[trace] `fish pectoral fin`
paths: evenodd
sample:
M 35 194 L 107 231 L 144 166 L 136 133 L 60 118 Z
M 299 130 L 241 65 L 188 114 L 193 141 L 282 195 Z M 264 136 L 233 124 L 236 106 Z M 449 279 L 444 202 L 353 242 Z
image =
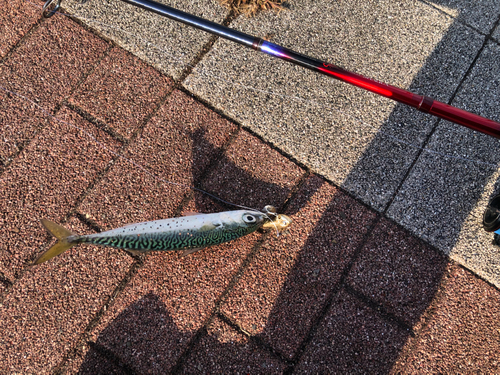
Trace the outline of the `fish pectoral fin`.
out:
M 208 223 L 206 224 L 205 224 L 201 227 L 200 227 L 198 231 L 200 232 L 204 232 L 212 230 L 216 228 L 218 226 L 213 224 L 215 223 Z
M 193 253 L 203 249 L 204 248 L 194 248 L 190 249 L 184 250 L 182 254 L 180 255 L 182 256 L 186 256 Z

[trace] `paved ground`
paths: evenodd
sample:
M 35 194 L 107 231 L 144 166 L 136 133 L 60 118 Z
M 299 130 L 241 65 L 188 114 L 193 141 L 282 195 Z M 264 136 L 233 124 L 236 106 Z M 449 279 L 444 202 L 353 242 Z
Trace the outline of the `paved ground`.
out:
M 40 18 L 40 4 L 21 0 L 8 0 L 0 17 L 0 205 L 1 209 L 0 278 L 0 373 L 135 373 L 500 373 L 500 251 L 479 225 L 486 202 L 498 189 L 498 141 L 283 63 L 116 2 L 63 3 L 64 11 L 78 18 L 57 15 L 49 19 Z M 499 121 L 500 5 L 494 1 L 295 1 L 281 14 L 261 14 L 255 18 L 233 17 L 212 1 L 168 3 L 364 74 L 471 110 Z M 258 208 L 272 203 L 295 220 L 290 230 L 283 236 L 262 232 L 185 257 L 173 252 L 135 258 L 122 251 L 79 246 L 38 267 L 29 266 L 38 254 L 53 243 L 38 221 L 43 216 L 82 233 L 108 229 L 127 223 L 181 215 L 185 211 L 213 212 L 229 209 L 206 196 L 166 181 L 202 188 L 226 200 Z

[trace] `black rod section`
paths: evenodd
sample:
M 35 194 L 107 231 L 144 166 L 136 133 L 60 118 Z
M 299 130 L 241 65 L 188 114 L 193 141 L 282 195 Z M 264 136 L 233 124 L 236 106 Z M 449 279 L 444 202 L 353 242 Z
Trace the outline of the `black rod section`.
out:
M 413 107 L 420 111 L 434 115 L 443 119 L 448 120 L 500 139 L 500 123 L 435 100 L 426 96 L 418 95 L 403 89 L 380 82 L 346 70 L 340 67 L 305 56 L 286 48 L 204 19 L 175 9 L 169 6 L 157 3 L 151 0 L 121 0 L 130 4 L 197 28 L 207 32 L 243 45 L 306 68 L 332 77 L 355 86 Z M 55 0 L 47 0 L 50 2 Z
M 248 47 L 252 47 L 255 40 L 253 36 L 237 31 L 211 21 L 207 20 L 159 3 L 148 0 L 121 0 L 125 2 L 169 18 L 176 21 L 192 26 L 207 32 L 246 46 Z

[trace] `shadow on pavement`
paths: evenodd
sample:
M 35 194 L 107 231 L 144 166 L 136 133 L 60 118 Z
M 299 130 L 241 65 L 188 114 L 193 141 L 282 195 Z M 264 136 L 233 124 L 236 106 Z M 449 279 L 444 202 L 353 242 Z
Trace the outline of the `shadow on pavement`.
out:
M 181 356 L 181 349 L 197 332 L 181 331 L 174 322 L 169 311 L 155 292 L 157 285 L 151 285 L 151 291 L 121 312 L 99 335 L 96 342 L 91 344 L 79 373 L 118 373 L 164 373 L 176 368 L 182 373 L 281 373 L 291 366 L 304 373 L 315 371 L 333 373 L 358 372 L 385 373 L 390 370 L 411 332 L 411 327 L 431 302 L 447 260 L 400 228 L 384 219 L 377 221 L 376 214 L 316 176 L 311 176 L 306 180 L 288 206 L 286 213 L 296 220 L 288 236 L 278 237 L 270 236 L 259 250 L 242 277 L 251 274 L 248 289 L 243 291 L 243 299 L 228 297 L 230 306 L 254 315 L 245 298 L 255 299 L 269 314 L 255 313 L 255 320 L 266 320 L 265 326 L 248 337 L 236 329 L 233 322 L 251 331 L 252 323 L 239 322 L 237 316 L 227 312 L 218 314 L 210 327 L 201 329 L 198 341 L 188 349 L 187 355 Z M 245 186 L 259 186 L 261 204 L 271 197 L 281 197 L 280 205 L 290 191 L 274 184 L 263 183 L 223 156 L 215 168 L 224 166 L 227 179 L 241 183 Z M 221 191 L 237 191 L 243 202 L 250 191 L 237 188 L 230 182 Z M 251 288 L 264 280 L 271 290 L 279 290 L 278 295 Z M 192 136 L 207 150 L 209 145 L 199 132 Z M 206 197 L 196 203 L 201 212 L 207 209 Z M 320 214 L 316 213 L 318 203 L 327 196 L 327 201 Z M 297 244 L 295 237 L 305 236 L 301 231 L 309 225 L 305 237 Z M 211 253 L 217 257 L 217 248 L 210 248 Z M 282 265 L 291 261 L 290 269 Z M 314 225 L 309 221 L 315 214 Z

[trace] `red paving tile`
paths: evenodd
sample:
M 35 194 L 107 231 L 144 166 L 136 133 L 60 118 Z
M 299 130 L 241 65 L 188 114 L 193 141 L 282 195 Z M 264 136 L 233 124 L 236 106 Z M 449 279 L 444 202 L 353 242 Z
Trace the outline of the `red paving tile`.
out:
M 120 252 L 89 246 L 79 246 L 69 250 L 65 254 L 40 265 L 30 268 L 14 286 L 0 306 L 0 345 L 2 349 L 2 355 L 0 359 L 0 368 L 9 373 L 51 373 L 51 369 L 58 365 L 66 354 L 76 343 L 90 321 L 101 308 L 130 267 L 133 258 Z M 78 220 L 72 219 L 65 226 L 77 232 L 87 231 Z
M 43 217 L 56 221 L 61 220 L 75 204 L 77 199 L 93 182 L 97 175 L 104 169 L 111 159 L 112 154 L 96 144 L 87 134 L 90 134 L 107 147 L 116 150 L 119 145 L 108 136 L 69 111 L 64 108 L 57 117 L 81 128 L 81 130 L 62 122 L 52 120 L 0 176 L 0 211 L 4 213 L 0 218 L 1 235 L 0 252 L 0 272 L 13 282 L 22 266 L 37 253 L 46 240 L 46 233 L 38 220 Z
M 278 237 L 272 235 L 252 262 L 242 278 L 228 298 L 227 302 L 221 307 L 221 311 L 250 334 L 261 336 L 278 351 L 291 358 L 307 335 L 312 324 L 322 309 L 327 298 L 340 279 L 341 275 L 376 215 L 316 176 L 312 176 L 306 182 L 292 202 L 287 211 L 294 221 L 286 235 Z M 363 217 L 363 222 L 359 222 L 359 217 Z
M 4 57 L 11 48 L 18 43 L 21 38 L 33 27 L 39 18 L 41 18 L 41 7 L 37 7 L 25 0 L 6 0 L 2 2 L 2 11 L 0 14 L 0 59 Z
M 125 157 L 142 166 L 162 179 L 176 183 L 192 186 L 217 154 L 219 149 L 228 139 L 231 133 L 236 130 L 235 126 L 179 91 L 174 91 L 172 95 L 148 124 L 138 139 L 131 144 L 125 153 Z M 82 204 L 79 210 L 98 222 L 103 227 L 107 228 L 120 226 L 127 223 L 171 217 L 175 209 L 190 190 L 185 186 L 175 186 L 161 181 L 142 170 L 138 166 L 120 158 L 107 175 Z
M 0 136 L 2 140 L 0 144 L 0 162 L 7 163 L 11 161 L 12 156 L 20 150 L 26 142 L 33 138 L 37 130 L 46 124 L 45 119 L 48 115 L 35 105 L 23 99 L 11 94 L 8 94 L 4 91 L 0 90 Z
M 244 259 L 253 247 L 260 234 L 255 233 L 231 243 L 206 249 L 182 258 L 178 252 L 159 253 L 155 252 L 147 256 L 144 266 L 131 281 L 92 334 L 92 339 L 114 353 L 127 365 L 133 368 L 139 373 L 168 373 L 174 365 L 192 337 L 202 326 L 214 308 L 216 301 L 227 286 Z
M 49 110 L 54 108 L 56 104 L 61 102 L 92 67 L 107 48 L 107 44 L 64 16 L 55 15 L 41 24 L 39 28 L 8 57 L 0 66 L 0 85 L 27 97 Z
M 457 266 L 450 266 L 443 281 L 444 285 L 436 297 L 435 301 L 417 325 L 417 330 L 421 329 L 417 336 L 408 342 L 399 362 L 393 369 L 393 373 L 409 373 L 413 374 L 432 373 L 474 373 L 495 374 L 500 372 L 500 291 L 494 288 L 470 273 Z
M 330 309 L 318 328 L 311 342 L 307 347 L 298 364 L 295 373 L 300 374 L 316 373 L 321 374 L 383 374 L 389 372 L 408 336 L 406 331 L 394 324 L 384 319 L 376 312 L 349 294 L 342 290 L 334 300 Z
M 67 375 L 77 374 L 82 375 L 127 375 L 131 373 L 130 368 L 122 367 L 120 363 L 116 363 L 113 359 L 105 357 L 107 353 L 102 353 L 97 349 L 88 345 L 84 345 L 78 352 L 76 356 L 68 361 L 61 371 Z
M 208 329 L 208 334 L 203 337 L 194 348 L 185 362 L 183 367 L 179 372 L 185 374 L 281 374 L 286 368 L 286 364 L 272 355 L 264 349 L 256 345 L 246 336 L 238 332 L 219 319 L 217 317 Z
M 375 228 L 363 249 L 348 277 L 348 282 L 356 289 L 374 301 L 384 306 L 386 310 L 394 314 L 410 326 L 416 323 L 434 297 L 448 262 L 446 257 L 388 220 L 383 219 Z
M 165 77 L 151 67 L 122 49 L 114 48 L 101 62 L 68 102 L 81 108 L 99 120 L 105 123 L 122 135 L 129 138 L 136 129 L 154 109 L 172 85 L 173 81 Z
M 215 192 L 220 197 L 230 202 L 258 209 L 270 204 L 278 207 L 283 204 L 290 191 L 298 182 L 304 173 L 299 167 L 253 136 L 242 130 L 226 151 L 223 158 L 205 180 L 204 187 L 210 191 Z

